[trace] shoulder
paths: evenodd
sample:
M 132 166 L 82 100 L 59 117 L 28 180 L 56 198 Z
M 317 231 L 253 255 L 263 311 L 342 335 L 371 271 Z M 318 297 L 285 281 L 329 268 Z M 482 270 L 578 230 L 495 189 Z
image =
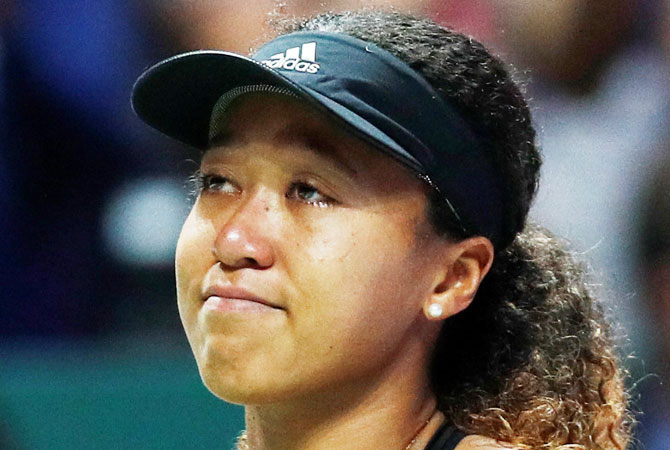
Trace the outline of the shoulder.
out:
M 496 440 L 491 438 L 478 435 L 469 435 L 462 439 L 455 450 L 518 450 L 518 447 L 502 442 Z

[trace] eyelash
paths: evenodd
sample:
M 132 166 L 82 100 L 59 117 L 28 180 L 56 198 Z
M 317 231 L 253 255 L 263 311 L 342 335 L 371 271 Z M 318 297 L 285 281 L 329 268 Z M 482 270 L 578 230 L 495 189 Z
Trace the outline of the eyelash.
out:
M 302 180 L 292 182 L 286 195 L 287 198 L 293 198 L 311 205 L 321 207 L 326 207 L 338 203 L 335 199 L 325 194 L 311 184 L 310 182 Z M 203 192 L 212 191 L 217 189 L 210 187 L 214 182 L 219 183 L 230 180 L 226 177 L 221 175 L 205 174 L 200 171 L 196 171 L 189 179 L 189 183 L 191 186 L 191 193 L 195 198 Z M 313 201 L 301 197 L 296 189 L 305 188 L 309 190 L 315 191 L 325 200 Z

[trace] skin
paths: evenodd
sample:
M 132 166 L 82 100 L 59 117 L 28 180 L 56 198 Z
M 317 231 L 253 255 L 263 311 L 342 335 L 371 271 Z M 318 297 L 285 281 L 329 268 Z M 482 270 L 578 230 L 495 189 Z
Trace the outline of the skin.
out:
M 427 365 L 443 319 L 468 307 L 493 259 L 493 247 L 481 236 L 454 243 L 435 234 L 426 217 L 426 186 L 405 167 L 340 129 L 292 98 L 255 93 L 241 98 L 229 109 L 226 128 L 200 162 L 205 184 L 183 228 L 176 251 L 176 271 L 179 312 L 203 381 L 213 394 L 229 402 L 244 404 L 249 442 L 253 449 L 352 449 L 352 435 L 359 449 L 404 448 L 416 437 L 412 448 L 423 448 L 443 419 L 428 384 Z M 226 299 L 221 301 L 235 308 L 211 309 L 211 286 L 240 286 L 272 306 Z M 432 302 L 443 306 L 443 316 L 429 319 L 426 311 Z M 466 449 L 479 438 L 469 437 L 458 449 Z

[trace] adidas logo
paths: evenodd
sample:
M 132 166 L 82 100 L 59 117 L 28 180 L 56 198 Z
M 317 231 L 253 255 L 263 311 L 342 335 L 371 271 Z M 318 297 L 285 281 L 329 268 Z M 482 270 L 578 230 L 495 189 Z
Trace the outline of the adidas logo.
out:
M 316 61 L 316 42 L 308 42 L 299 47 L 294 47 L 287 50 L 283 53 L 275 54 L 268 59 L 260 62 L 273 69 L 281 69 L 294 71 L 314 74 L 318 72 L 320 66 Z

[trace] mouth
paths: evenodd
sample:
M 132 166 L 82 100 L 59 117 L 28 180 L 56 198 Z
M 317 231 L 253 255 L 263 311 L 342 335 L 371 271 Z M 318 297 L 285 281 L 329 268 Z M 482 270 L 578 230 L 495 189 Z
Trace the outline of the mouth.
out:
M 204 297 L 204 306 L 209 309 L 220 312 L 262 312 L 276 310 L 283 310 L 284 308 L 265 298 L 240 287 L 228 285 L 229 286 L 216 285 L 206 289 Z

